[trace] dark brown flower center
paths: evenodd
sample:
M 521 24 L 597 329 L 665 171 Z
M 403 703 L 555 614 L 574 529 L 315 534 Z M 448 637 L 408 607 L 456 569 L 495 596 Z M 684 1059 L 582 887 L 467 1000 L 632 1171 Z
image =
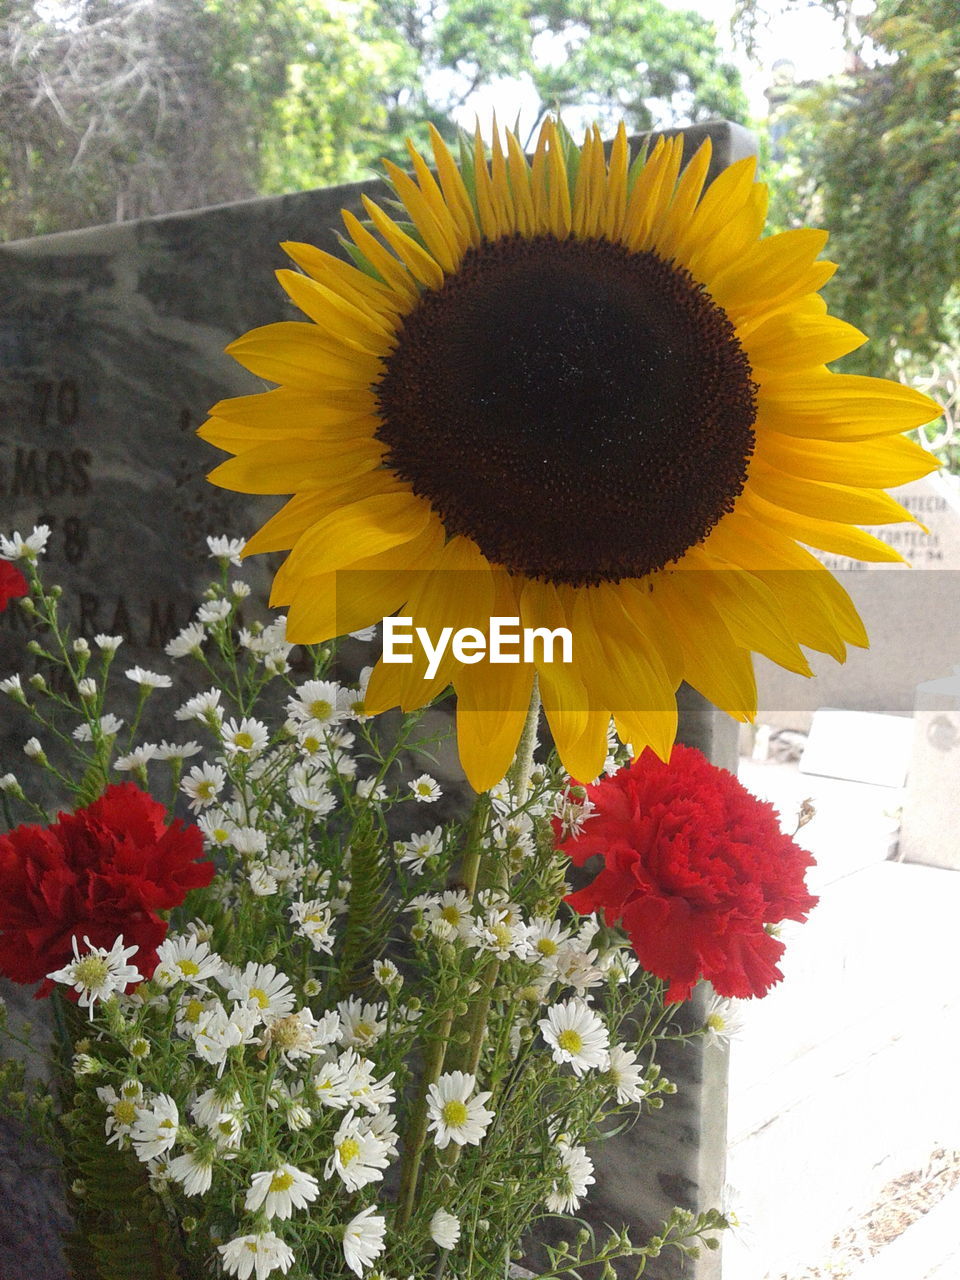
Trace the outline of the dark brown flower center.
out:
M 685 269 L 608 241 L 516 236 L 472 248 L 440 290 L 425 292 L 404 321 L 377 388 L 388 465 L 436 509 L 449 533 L 472 537 L 489 560 L 531 577 L 579 585 L 643 576 L 675 560 L 704 539 L 741 493 L 754 443 L 755 391 L 749 364 L 729 319 Z

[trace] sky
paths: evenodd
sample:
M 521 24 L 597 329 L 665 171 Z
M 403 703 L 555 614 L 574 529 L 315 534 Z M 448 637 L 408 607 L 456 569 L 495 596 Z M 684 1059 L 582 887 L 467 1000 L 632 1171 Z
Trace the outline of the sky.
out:
M 734 0 L 662 0 L 671 9 L 693 9 L 715 23 L 718 34 L 718 44 L 740 70 L 752 115 L 760 120 L 767 116 L 767 106 L 764 91 L 771 81 L 771 69 L 778 60 L 787 59 L 795 64 L 797 81 L 822 79 L 842 69 L 843 57 L 840 29 L 831 17 L 821 8 L 800 9 L 782 14 L 772 21 L 769 30 L 760 34 L 756 61 L 749 61 L 741 50 L 735 48 L 729 29 Z M 472 129 L 477 115 L 487 137 L 494 107 L 501 122 L 512 124 L 520 112 L 522 137 L 532 125 L 536 111 L 536 96 L 530 87 L 516 81 L 501 81 L 472 95 L 455 115 L 459 123 Z M 862 0 L 861 9 L 868 11 L 872 6 L 871 0 Z

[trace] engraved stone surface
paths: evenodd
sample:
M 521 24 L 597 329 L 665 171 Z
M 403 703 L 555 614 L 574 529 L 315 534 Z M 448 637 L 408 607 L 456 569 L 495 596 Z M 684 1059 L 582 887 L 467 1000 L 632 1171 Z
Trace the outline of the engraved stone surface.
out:
M 383 196 L 383 184 L 374 181 L 49 236 L 0 246 L 0 501 L 5 531 L 46 523 L 52 527 L 47 579 L 64 585 L 64 613 L 75 634 L 120 633 L 127 639 L 121 657 L 147 667 L 186 620 L 213 568 L 206 556 L 206 534 L 248 535 L 282 500 L 258 500 L 214 490 L 202 477 L 222 457 L 192 435 L 215 400 L 264 388 L 222 352 L 226 344 L 250 328 L 295 316 L 271 275 L 288 264 L 278 242 L 301 239 L 336 253 L 342 206 L 360 213 L 360 193 Z M 660 1114 L 600 1153 L 593 1221 L 627 1220 L 640 1236 L 677 1202 L 695 1210 L 720 1204 L 726 1106 L 724 1054 L 686 1047 L 681 1059 L 664 1067 L 679 1089 Z M 680 735 L 729 768 L 736 762 L 732 723 L 684 689 Z M 731 162 L 755 152 L 755 139 L 741 127 L 719 122 L 682 129 L 686 159 L 708 134 L 715 145 L 710 178 Z M 19 770 L 22 744 L 33 730 L 5 699 L 0 719 L 0 768 Z M 16 606 L 0 615 L 0 676 L 23 666 L 24 623 Z M 4 1267 L 14 1266 L 17 1214 L 0 1207 Z M 686 1280 L 717 1280 L 719 1255 L 708 1254 L 682 1271 Z M 263 601 L 274 565 L 267 556 L 245 570 Z M 652 1280 L 678 1276 L 677 1262 L 660 1259 L 644 1273 Z M 41 1271 L 50 1280 L 62 1275 L 52 1256 Z M 32 1002 L 21 989 L 11 995 L 20 1007 Z

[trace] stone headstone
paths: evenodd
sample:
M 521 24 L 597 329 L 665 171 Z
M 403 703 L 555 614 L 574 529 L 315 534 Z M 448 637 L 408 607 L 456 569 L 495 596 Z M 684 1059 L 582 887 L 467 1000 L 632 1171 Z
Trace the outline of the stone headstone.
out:
M 47 579 L 64 585 L 64 615 L 75 635 L 124 634 L 126 664 L 154 665 L 165 643 L 185 624 L 212 572 L 204 541 L 208 534 L 249 535 L 282 500 L 259 501 L 214 489 L 203 478 L 222 457 L 193 436 L 210 406 L 221 398 L 263 390 L 262 384 L 224 355 L 224 346 L 252 327 L 297 316 L 274 281 L 273 270 L 289 264 L 278 243 L 304 240 L 336 253 L 343 206 L 362 216 L 361 192 L 381 199 L 387 192 L 379 180 L 48 236 L 0 246 L 0 506 L 4 531 L 46 523 L 52 528 Z M 726 1058 L 688 1046 L 668 1071 L 680 1088 L 672 1104 L 640 1126 L 644 1138 L 622 1137 L 613 1165 L 599 1159 L 600 1187 L 585 1212 L 597 1225 L 626 1219 L 641 1239 L 676 1202 L 694 1210 L 719 1206 L 723 1189 Z M 684 689 L 680 733 L 726 767 L 736 766 L 733 723 Z M 710 180 L 728 164 L 755 151 L 755 138 L 740 126 L 717 122 L 681 130 L 687 159 L 708 135 L 714 142 Z M 20 770 L 22 743 L 34 730 L 5 700 L 0 717 L 0 770 Z M 26 626 L 16 606 L 0 615 L 0 676 L 23 667 Z M 720 1255 L 708 1252 L 682 1270 L 685 1280 L 717 1280 Z M 263 601 L 274 565 L 266 558 L 244 570 Z M 676 1276 L 677 1261 L 664 1257 L 647 1267 L 649 1280 Z
M 917 690 L 913 722 L 912 758 L 904 803 L 898 855 L 904 860 L 939 867 L 960 870 L 960 665 L 955 665 L 950 673 L 940 679 L 923 682 Z
M 843 665 L 825 654 L 807 653 L 815 675 L 809 679 L 789 673 L 764 659 L 756 658 L 760 722 L 782 728 L 809 730 L 814 711 L 822 707 L 912 716 L 917 686 L 944 675 L 960 658 L 960 488 L 953 477 L 935 474 L 890 491 L 927 529 L 911 524 L 883 525 L 868 530 L 900 552 L 911 565 L 870 564 L 821 553 L 819 557 L 847 589 L 864 622 L 871 643 L 868 650 L 850 649 Z

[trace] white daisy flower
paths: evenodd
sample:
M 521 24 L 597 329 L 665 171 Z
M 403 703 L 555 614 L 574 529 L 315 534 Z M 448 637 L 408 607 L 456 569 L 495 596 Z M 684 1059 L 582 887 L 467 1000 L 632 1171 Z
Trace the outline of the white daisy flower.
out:
M 288 978 L 271 964 L 261 965 L 250 961 L 242 972 L 227 976 L 227 996 L 253 1010 L 260 1020 L 265 1021 L 269 1018 L 280 1018 L 291 1012 L 295 1005 L 296 999 Z
M 204 602 L 197 610 L 197 620 L 204 624 L 215 624 L 223 621 L 230 616 L 232 607 L 230 601 L 222 598 L 217 598 Z
M 0 534 L 0 558 L 11 561 L 23 559 L 33 561 L 43 552 L 50 535 L 50 527 L 44 524 L 35 527 L 25 540 L 19 532 L 14 532 L 12 540 Z
M 232 825 L 226 814 L 220 809 L 209 811 L 200 815 L 197 821 L 197 825 L 201 830 L 209 844 L 220 847 L 230 844 Z
M 442 849 L 443 829 L 438 825 L 429 831 L 422 833 L 413 833 L 407 841 L 397 841 L 394 845 L 394 850 L 399 862 L 404 865 L 408 865 L 417 873 L 421 872 L 427 859 L 438 854 Z
M 508 907 L 489 908 L 482 919 L 475 922 L 469 941 L 481 950 L 488 951 L 503 961 L 515 955 L 525 960 L 530 954 L 530 946 L 527 935 L 527 928 Z
M 242 826 L 234 823 L 231 827 L 229 844 L 238 852 L 247 857 L 266 853 L 268 842 L 266 833 L 251 826 Z
M 115 736 L 123 726 L 124 720 L 109 713 L 99 718 L 98 725 L 100 733 L 104 737 Z M 93 741 L 93 733 L 90 724 L 84 723 L 75 728 L 72 735 L 77 741 L 88 742 Z
M 609 1064 L 608 1032 L 599 1016 L 581 999 L 573 998 L 549 1007 L 546 1018 L 539 1020 L 538 1025 L 547 1043 L 551 1046 L 553 1059 L 558 1063 L 569 1063 L 578 1077 L 591 1068 L 606 1070 Z
M 370 1206 L 353 1217 L 344 1229 L 342 1245 L 346 1264 L 358 1277 L 362 1277 L 364 1270 L 383 1252 L 386 1229 L 386 1219 L 381 1215 L 377 1214 L 375 1206 Z
M 491 1096 L 491 1092 L 483 1092 L 471 1097 L 476 1086 L 475 1076 L 458 1071 L 441 1075 L 437 1082 L 430 1085 L 428 1092 L 428 1131 L 434 1131 L 436 1147 L 443 1149 L 452 1141 L 458 1145 L 478 1145 L 483 1138 L 495 1114 L 484 1106 Z
M 342 1111 L 354 1105 L 354 1099 L 347 1085 L 347 1079 L 338 1062 L 326 1062 L 321 1065 L 312 1078 L 312 1085 L 318 1101 L 334 1110 Z
M 558 795 L 553 813 L 560 825 L 559 838 L 561 842 L 581 833 L 584 825 L 594 813 L 596 805 L 587 797 L 584 788 L 577 788 L 575 795 L 566 790 Z
M 319 1195 L 319 1184 L 315 1177 L 289 1164 L 284 1163 L 275 1168 L 253 1174 L 250 1187 L 245 1197 L 244 1208 L 251 1212 L 262 1208 L 267 1217 L 289 1218 L 295 1209 L 304 1208 Z
M 352 1107 L 361 1106 L 374 1116 L 395 1101 L 395 1093 L 392 1087 L 393 1072 L 378 1081 L 374 1074 L 374 1064 L 351 1049 L 340 1055 L 336 1065 L 342 1082 L 339 1087 L 340 1093 L 348 1098 Z
M 399 989 L 402 985 L 403 979 L 396 965 L 391 960 L 384 959 L 375 961 L 372 967 L 373 975 L 376 982 L 388 990 Z
M 157 752 L 157 744 L 145 743 L 126 754 L 118 757 L 113 763 L 113 767 L 119 772 L 142 770 L 152 760 L 156 758 Z
M 537 960 L 544 971 L 549 973 L 555 968 L 556 958 L 562 946 L 570 936 L 568 930 L 564 929 L 559 920 L 542 917 L 532 917 L 528 927 L 528 939 L 531 949 L 530 958 Z
M 123 636 L 101 634 L 95 634 L 94 640 L 99 649 L 103 652 L 110 654 L 114 654 L 123 642 Z
M 300 686 L 295 697 L 291 697 L 287 703 L 287 711 L 292 720 L 299 724 L 312 721 L 318 728 L 335 724 L 342 718 L 340 686 L 336 682 L 312 680 Z
M 436 1210 L 430 1221 L 430 1234 L 432 1239 L 437 1245 L 446 1250 L 454 1248 L 459 1240 L 461 1232 L 461 1225 L 458 1218 L 441 1208 Z
M 195 741 L 179 744 L 171 743 L 164 739 L 156 748 L 156 758 L 162 760 L 183 760 L 200 753 L 202 749 L 201 744 Z
M 121 934 L 109 949 L 92 946 L 87 935 L 82 939 L 87 950 L 82 957 L 75 934 L 71 940 L 75 959 L 62 968 L 47 974 L 47 978 L 73 988 L 78 994 L 78 1005 L 89 1010 L 89 1017 L 93 1019 L 93 1008 L 96 1001 L 106 999 L 116 992 L 124 990 L 128 984 L 143 982 L 143 976 L 136 967 L 126 962 L 140 949 L 136 944 L 124 949 Z
M 571 1145 L 562 1135 L 557 1141 L 557 1148 L 561 1169 L 545 1202 L 549 1212 L 568 1214 L 576 1211 L 587 1191 L 587 1187 L 595 1183 L 593 1164 L 583 1146 Z
M 254 1276 L 254 1280 L 263 1280 L 276 1270 L 286 1275 L 295 1258 L 293 1250 L 271 1231 L 238 1237 L 223 1245 L 217 1246 L 225 1271 L 241 1280 Z
M 221 766 L 207 763 L 197 766 L 192 766 L 189 773 L 180 783 L 180 789 L 189 799 L 189 807 L 192 812 L 196 813 L 213 803 L 219 795 L 226 781 L 226 772 Z
M 236 1006 L 230 1015 L 218 1003 L 212 1010 L 201 1014 L 193 1036 L 195 1052 L 204 1060 L 218 1067 L 218 1075 L 222 1074 L 229 1049 L 252 1042 L 260 1017 L 253 1009 Z
M 190 1114 L 198 1125 L 211 1131 L 215 1129 L 224 1115 L 236 1113 L 242 1109 L 241 1095 L 236 1091 L 225 1096 L 218 1093 L 217 1089 L 209 1088 L 199 1095 L 190 1106 Z
M 188 699 L 174 714 L 174 718 L 179 721 L 193 720 L 210 725 L 219 725 L 222 718 L 222 711 L 219 705 L 221 694 L 220 689 L 214 688 L 195 695 Z
M 244 546 L 244 538 L 232 538 L 222 535 L 218 536 L 207 536 L 206 541 L 208 546 L 210 558 L 221 559 L 225 560 L 237 567 L 242 567 L 241 553 Z
M 144 1094 L 143 1088 L 139 1081 L 128 1079 L 123 1082 L 118 1093 L 112 1086 L 97 1087 L 97 1095 L 107 1108 L 107 1116 L 104 1128 L 108 1138 L 108 1144 L 116 1142 L 119 1149 L 123 1149 L 137 1119 L 138 1108 L 142 1105 Z
M 270 896 L 278 892 L 278 883 L 276 879 L 270 872 L 269 868 L 261 863 L 256 863 L 250 868 L 247 879 L 251 889 L 255 896 L 262 897 Z
M 176 1142 L 179 1123 L 179 1113 L 176 1102 L 169 1094 L 158 1094 L 149 1105 L 138 1107 L 136 1120 L 129 1135 L 139 1159 L 145 1162 L 169 1151 Z
M 641 1067 L 637 1062 L 637 1054 L 633 1051 L 625 1049 L 622 1045 L 615 1044 L 610 1047 L 609 1056 L 609 1065 L 605 1074 L 615 1088 L 617 1101 L 622 1104 L 641 1102 L 647 1091 L 646 1081 Z
M 741 1007 L 736 1001 L 714 994 L 709 1001 L 704 1021 L 705 1040 L 709 1043 L 721 1046 L 730 1043 L 731 1038 L 742 1030 L 743 1022 Z
M 415 800 L 420 803 L 434 803 L 442 797 L 442 790 L 436 780 L 427 774 L 422 774 L 408 784 Z
M 334 914 L 328 904 L 318 899 L 305 901 L 302 896 L 289 907 L 291 919 L 297 926 L 297 932 L 309 941 L 316 951 L 331 955 L 335 941 L 333 933 Z
M 183 1186 L 186 1195 L 202 1195 L 208 1191 L 212 1183 L 213 1153 L 194 1150 L 174 1158 L 169 1163 L 168 1168 L 169 1176 Z
M 324 1176 L 327 1180 L 337 1173 L 349 1192 L 355 1191 L 372 1182 L 382 1180 L 383 1170 L 390 1164 L 386 1146 L 371 1132 L 355 1114 L 351 1112 L 342 1122 L 334 1138 L 333 1152 L 325 1164 Z
M 384 785 L 377 784 L 375 776 L 359 780 L 356 784 L 356 795 L 362 799 L 383 802 L 387 800 L 387 791 Z
M 199 657 L 202 653 L 202 647 L 206 637 L 206 632 L 202 624 L 198 621 L 192 621 L 165 645 L 164 652 L 171 658 L 178 659 L 192 654 Z
M 269 731 L 265 724 L 251 717 L 243 717 L 238 721 L 232 718 L 224 722 L 222 729 L 222 745 L 229 755 L 240 754 L 254 757 L 267 747 L 269 740 Z
M 336 796 L 325 784 L 322 778 L 310 772 L 304 764 L 292 766 L 288 775 L 288 793 L 296 806 L 323 817 L 333 810 L 337 802 Z
M 198 940 L 193 934 L 166 938 L 157 949 L 158 962 L 152 981 L 165 988 L 183 981 L 204 990 L 206 981 L 219 977 L 223 963 L 220 957 L 211 951 L 208 942 Z
M 150 690 L 158 688 L 168 688 L 172 686 L 172 679 L 169 675 L 156 673 L 138 666 L 134 666 L 125 672 L 125 676 L 145 690 Z
M 585 950 L 579 939 L 570 939 L 563 944 L 554 959 L 552 968 L 554 976 L 559 983 L 573 987 L 579 996 L 583 996 L 587 989 L 601 985 L 604 981 L 604 972 L 596 963 L 598 953 L 594 950 Z
M 462 890 L 447 890 L 439 895 L 422 895 L 412 900 L 408 909 L 423 911 L 425 922 L 435 935 L 447 939 L 458 937 L 465 939 L 471 936 L 473 927 L 472 904 L 470 897 Z
M 24 697 L 21 678 L 20 674 L 14 674 L 0 680 L 0 692 L 4 693 L 19 701 L 23 701 Z
M 326 1046 L 336 1041 L 340 1033 L 340 1020 L 336 1013 L 327 1012 L 318 1020 L 309 1009 L 302 1009 L 269 1022 L 262 1038 L 262 1044 L 278 1049 L 282 1058 L 287 1064 L 321 1054 Z
M 341 693 L 341 707 L 345 718 L 363 722 L 371 718 L 364 713 L 364 699 L 366 695 L 367 687 L 373 670 L 372 666 L 367 666 L 361 669 L 356 688 L 342 688 Z
M 366 1047 L 375 1043 L 386 1029 L 386 1007 L 381 1003 L 365 1003 L 354 997 L 338 1002 L 337 1010 L 341 1018 L 342 1028 L 339 1042 L 346 1047 Z

